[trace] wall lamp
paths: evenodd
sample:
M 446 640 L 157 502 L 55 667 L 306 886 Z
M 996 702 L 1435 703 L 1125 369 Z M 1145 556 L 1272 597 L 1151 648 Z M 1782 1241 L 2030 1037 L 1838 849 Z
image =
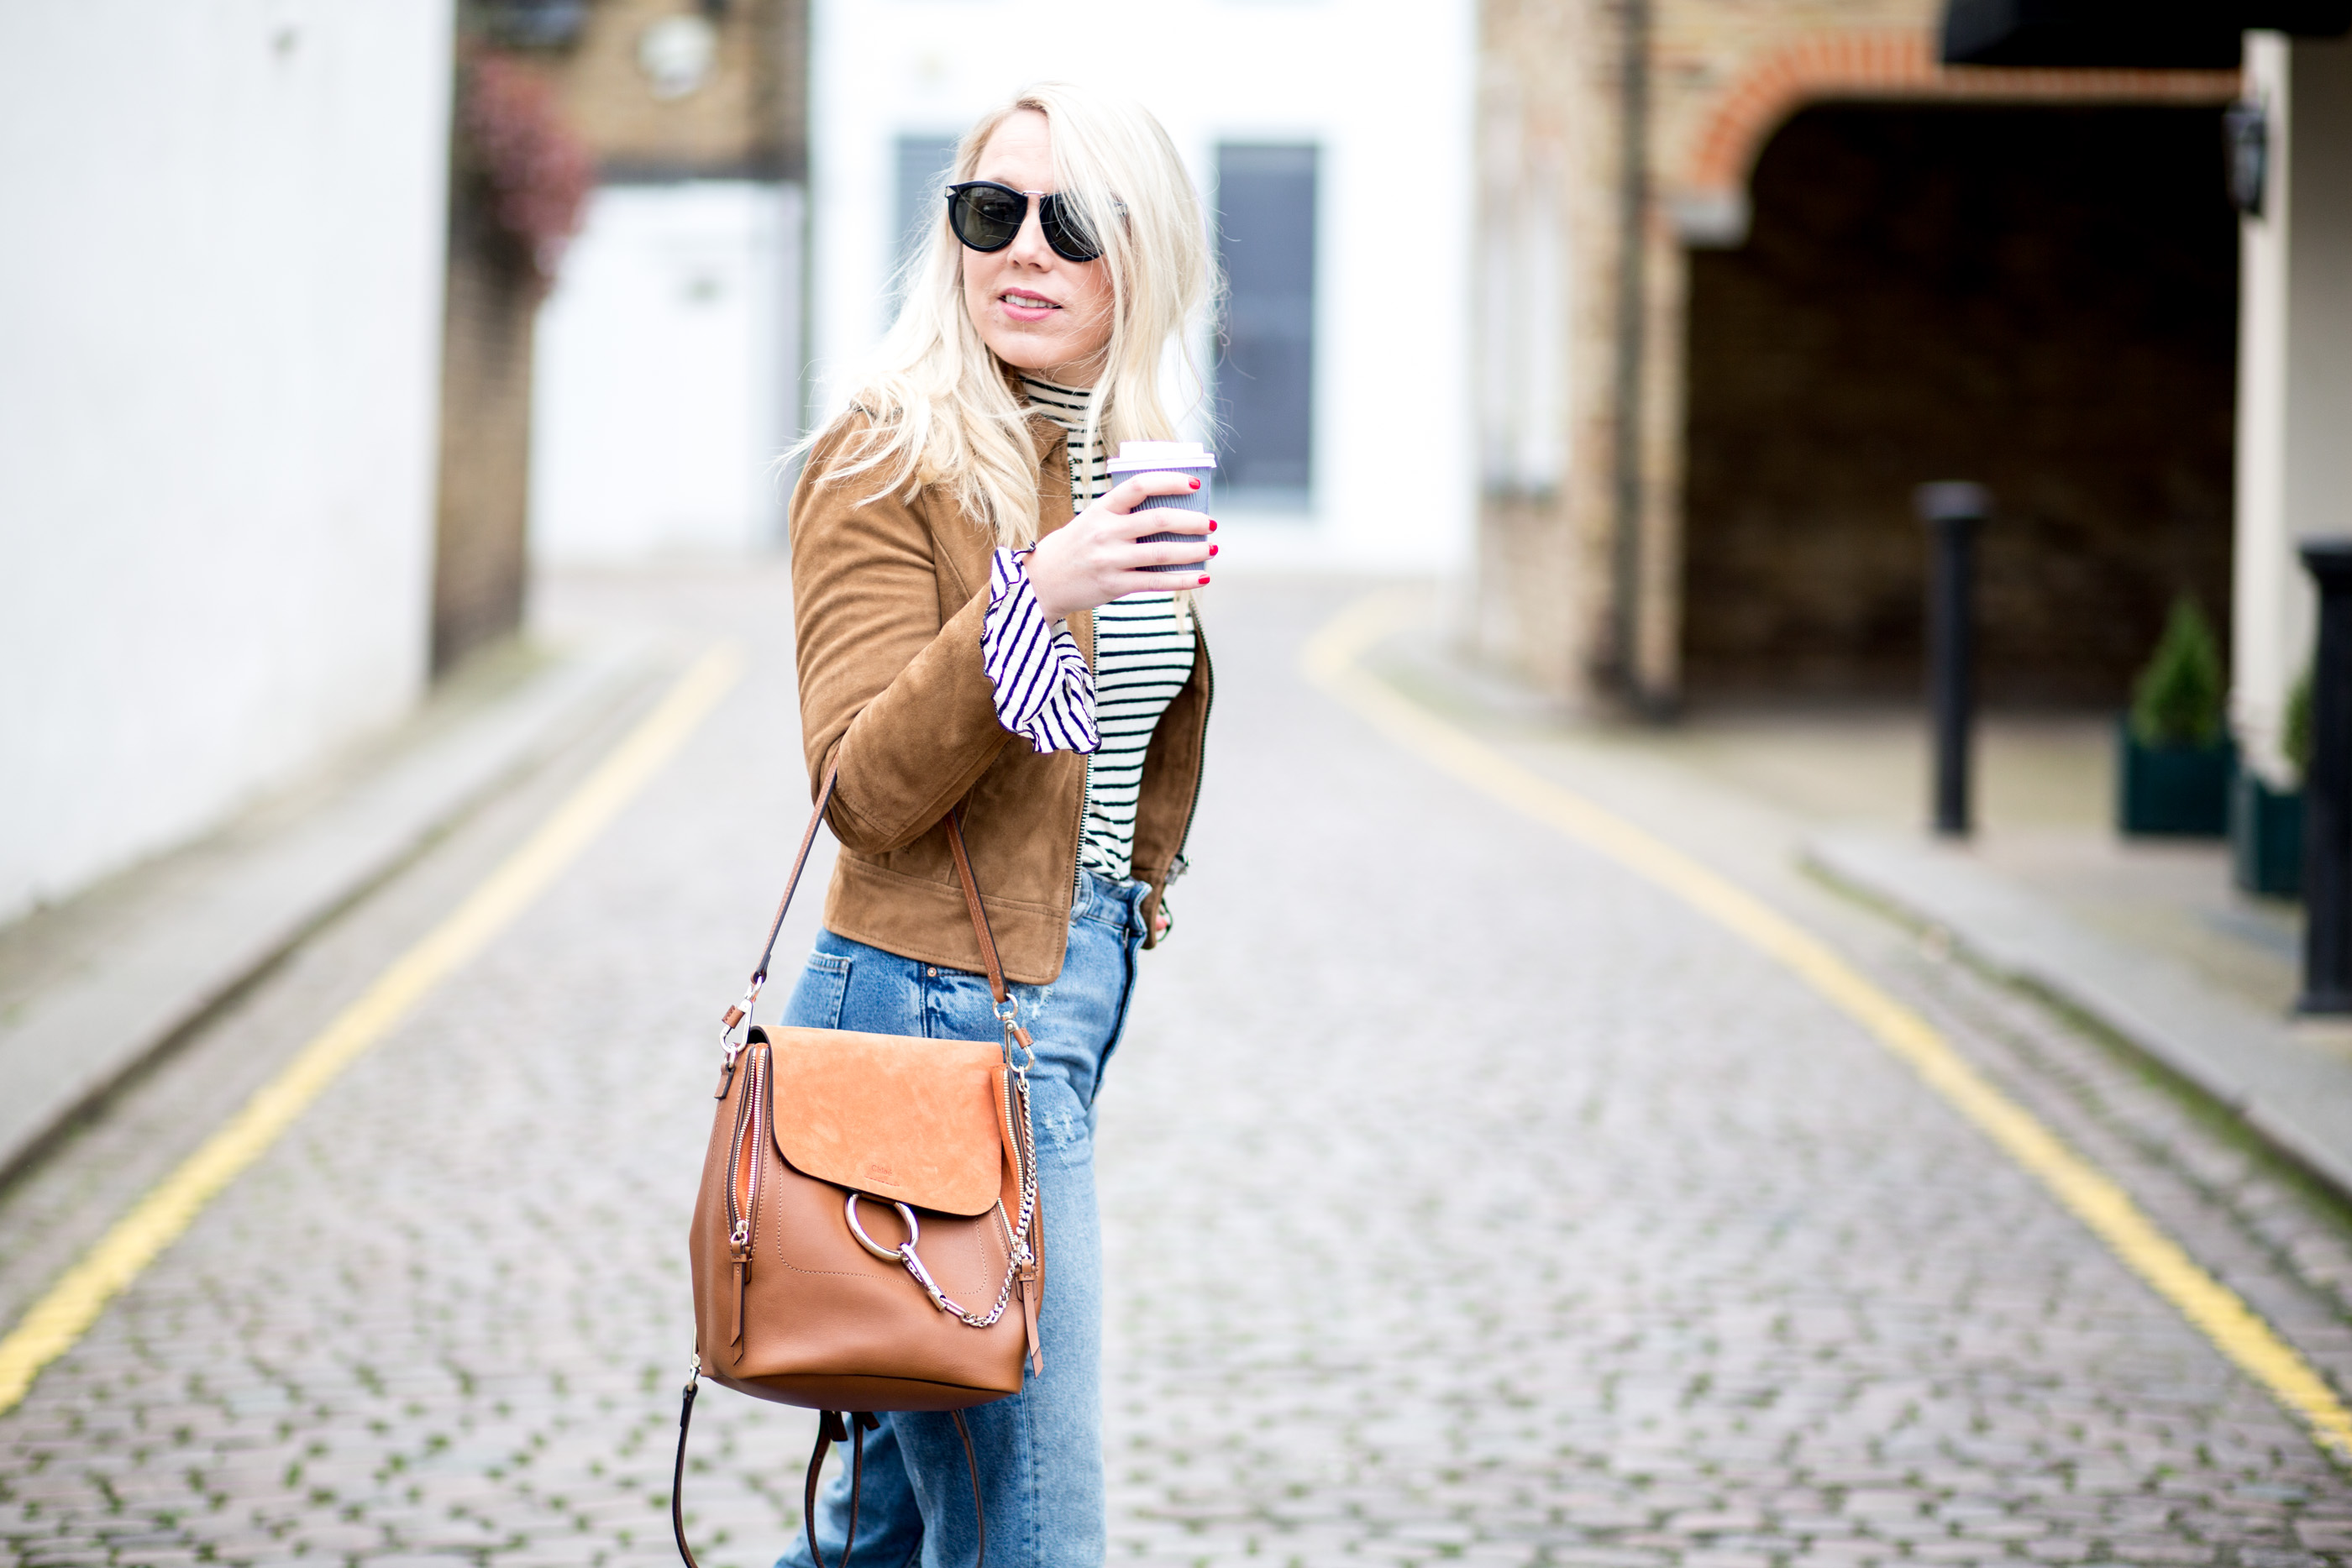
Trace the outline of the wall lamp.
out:
M 2259 219 L 2263 215 L 2268 159 L 2268 124 L 2263 104 L 2242 99 L 2228 107 L 2222 118 L 2229 194 L 2234 205 L 2245 215 Z
M 498 42 L 513 48 L 566 49 L 575 43 L 583 30 L 589 7 L 586 0 L 479 0 L 475 8 L 487 32 Z

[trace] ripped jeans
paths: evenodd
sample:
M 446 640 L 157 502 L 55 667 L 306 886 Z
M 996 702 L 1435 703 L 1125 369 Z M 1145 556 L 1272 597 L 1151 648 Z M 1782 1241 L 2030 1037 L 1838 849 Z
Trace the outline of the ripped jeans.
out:
M 1115 882 L 1082 874 L 1061 975 L 1050 985 L 1013 987 L 1037 1056 L 1030 1082 L 1045 1236 L 1044 1372 L 1028 1374 L 1021 1394 L 966 1410 L 985 1505 L 990 1568 L 1100 1568 L 1106 1551 L 1100 1386 L 1101 1260 L 1092 1146 L 1096 1091 L 1125 1022 L 1142 938 L 1145 883 Z M 866 1439 L 855 1568 L 971 1568 L 978 1551 L 967 1458 L 948 1413 L 889 1413 Z M 1000 1033 L 985 977 L 908 959 L 822 931 L 780 1020 L 785 1025 L 953 1040 L 994 1040 Z M 828 1568 L 839 1568 L 850 1512 L 847 1456 L 819 1498 L 815 1532 Z M 805 1539 L 795 1538 L 777 1568 L 812 1568 Z

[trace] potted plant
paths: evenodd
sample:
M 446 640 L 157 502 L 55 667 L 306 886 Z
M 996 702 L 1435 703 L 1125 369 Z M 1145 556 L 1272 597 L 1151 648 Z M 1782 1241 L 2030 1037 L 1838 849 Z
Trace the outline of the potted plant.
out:
M 2303 858 L 2303 799 L 2300 788 L 2275 789 L 2250 768 L 2239 772 L 2232 789 L 2231 831 L 2235 883 L 2241 890 L 2267 896 L 2299 897 Z M 2291 691 L 2284 716 L 2283 748 L 2298 786 L 2308 768 L 2312 746 L 2311 677 L 2307 670 Z
M 2193 601 L 2185 595 L 2173 603 L 2162 638 L 2135 685 L 2132 706 L 2118 726 L 2118 824 L 2126 834 L 2220 837 L 2227 833 L 2234 747 L 2224 728 L 2224 691 L 2219 651 L 2210 625 Z
M 512 55 L 481 48 L 469 54 L 458 80 L 453 166 L 461 219 L 488 255 L 525 282 L 533 303 L 551 287 L 564 248 L 581 228 L 598 176 L 594 152 L 562 116 L 554 90 L 541 74 Z

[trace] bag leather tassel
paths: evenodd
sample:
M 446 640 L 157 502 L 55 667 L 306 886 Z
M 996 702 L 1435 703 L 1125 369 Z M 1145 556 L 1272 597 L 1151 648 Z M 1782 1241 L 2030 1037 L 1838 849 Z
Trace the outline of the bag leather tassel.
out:
M 698 1354 L 689 1380 L 683 1390 L 679 1425 L 679 1437 L 674 1469 L 671 1504 L 674 1535 L 688 1568 L 699 1568 L 687 1542 L 683 1513 L 683 1482 L 686 1465 L 687 1439 L 699 1379 L 699 1357 Z

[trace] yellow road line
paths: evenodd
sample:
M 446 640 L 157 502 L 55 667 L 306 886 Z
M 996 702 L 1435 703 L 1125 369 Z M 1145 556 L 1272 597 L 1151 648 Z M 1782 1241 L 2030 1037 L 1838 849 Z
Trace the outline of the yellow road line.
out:
M 1405 596 L 1391 593 L 1360 601 L 1319 630 L 1301 655 L 1307 676 L 1397 742 L 1462 780 L 1645 877 L 1782 964 L 1864 1028 L 2046 1188 L 2226 1356 L 2307 1426 L 2317 1446 L 2341 1462 L 2352 1463 L 2352 1413 L 2315 1369 L 2238 1295 L 2205 1270 L 2114 1182 L 1969 1065 L 1926 1019 L 1879 988 L 1821 941 L 1755 897 L 1639 827 L 1526 768 L 1410 700 L 1360 668 L 1360 655 L 1410 615 Z
M 427 993 L 479 952 L 529 906 L 673 755 L 740 675 L 745 660 L 740 648 L 724 644 L 707 653 L 538 829 L 434 928 L 386 968 L 236 1113 L 124 1216 L 49 1289 L 0 1343 L 0 1414 L 20 1403 L 42 1368 L 72 1347 L 110 1302 L 189 1227 L 208 1203 L 269 1147 L 341 1072 L 403 1019 Z

